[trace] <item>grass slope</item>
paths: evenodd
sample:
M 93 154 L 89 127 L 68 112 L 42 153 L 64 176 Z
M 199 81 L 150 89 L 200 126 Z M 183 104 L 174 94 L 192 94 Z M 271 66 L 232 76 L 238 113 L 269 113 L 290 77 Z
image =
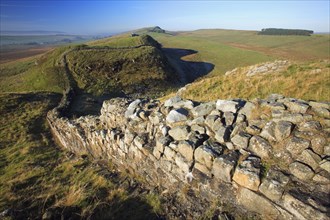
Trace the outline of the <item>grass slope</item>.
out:
M 40 56 L 31 58 L 23 61 L 19 61 L 7 63 L 0 66 L 0 92 L 21 92 L 40 91 L 44 91 L 61 93 L 65 87 L 65 83 L 63 75 L 65 70 L 59 64 L 62 53 L 66 51 L 69 47 L 60 47 Z
M 99 95 L 104 94 L 124 92 L 126 94 L 133 94 L 137 93 L 141 95 L 154 96 L 161 94 L 174 86 L 174 70 L 171 68 L 161 50 L 159 49 L 160 45 L 153 39 L 146 35 L 135 37 L 128 37 L 122 36 L 120 37 L 107 39 L 97 43 L 92 43 L 93 47 L 88 47 L 68 53 L 67 58 L 69 68 L 73 75 L 77 83 L 79 88 L 89 93 Z M 119 44 L 121 48 L 116 48 Z
M 5 219 L 39 219 L 43 216 L 52 219 L 85 219 L 89 218 L 96 219 L 156 219 L 156 213 L 161 213 L 160 201 L 157 195 L 150 193 L 139 195 L 130 186 L 129 181 L 125 182 L 126 177 L 118 175 L 90 162 L 88 158 L 75 158 L 67 152 L 60 151 L 53 142 L 45 119 L 47 111 L 53 107 L 59 100 L 59 95 L 43 93 L 32 93 L 28 94 L 0 94 L 0 213 L 5 212 L 7 217 L 1 216 Z
M 185 97 L 198 100 L 213 100 L 219 98 L 229 98 L 238 97 L 245 98 L 264 97 L 271 93 L 275 92 L 293 97 L 318 100 L 329 100 L 329 69 L 326 65 L 318 60 L 330 60 L 330 35 L 294 36 L 275 36 L 257 35 L 257 32 L 251 31 L 221 30 L 200 30 L 189 32 L 178 32 L 172 36 L 158 33 L 150 34 L 165 47 L 170 48 L 189 48 L 199 52 L 190 56 L 182 57 L 183 60 L 196 61 L 202 61 L 211 63 L 216 66 L 210 73 L 194 83 L 184 92 Z M 249 79 L 245 77 L 225 77 L 224 73 L 237 67 L 243 67 L 276 59 L 288 59 L 293 61 L 294 65 L 282 75 L 260 76 Z M 309 74 L 308 69 L 316 69 L 321 68 L 322 72 L 315 74 Z
M 329 101 L 330 93 L 330 66 L 329 62 L 322 62 L 297 63 L 290 65 L 286 71 L 267 75 L 259 75 L 248 77 L 243 74 L 225 76 L 223 75 L 204 78 L 188 86 L 186 90 L 182 94 L 185 98 L 202 101 L 207 101 L 219 99 L 238 98 L 252 99 L 253 98 L 265 98 L 271 94 L 274 93 L 282 94 L 288 97 L 293 97 L 308 100 Z

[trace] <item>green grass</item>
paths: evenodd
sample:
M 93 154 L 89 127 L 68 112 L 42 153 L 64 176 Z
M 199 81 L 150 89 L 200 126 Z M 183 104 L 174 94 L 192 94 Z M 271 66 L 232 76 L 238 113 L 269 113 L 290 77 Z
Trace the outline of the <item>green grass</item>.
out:
M 61 54 L 66 51 L 69 47 L 60 47 L 47 53 L 40 57 L 34 57 L 25 61 L 18 61 L 5 64 L 2 64 L 0 70 L 0 92 L 22 92 L 41 91 L 54 92 L 61 93 L 65 87 L 64 74 L 64 68 L 59 65 Z
M 129 34 L 122 34 L 124 35 L 120 35 L 100 40 L 94 41 L 88 43 L 89 46 L 106 46 L 114 48 L 129 47 L 133 47 L 142 46 L 140 45 L 159 47 L 158 42 L 157 42 L 152 38 L 149 35 L 143 34 L 139 36 L 131 37 L 131 35 Z
M 280 73 L 276 73 L 263 76 L 264 75 L 257 75 L 252 77 L 248 77 L 242 73 L 234 75 L 209 77 L 196 82 L 189 86 L 186 91 L 183 92 L 183 96 L 190 99 L 202 101 L 207 101 L 219 99 L 238 98 L 250 99 L 257 98 L 265 98 L 271 94 L 274 93 L 282 94 L 288 97 L 293 97 L 308 100 L 329 101 L 330 89 L 330 70 L 328 66 L 328 62 L 312 62 L 308 63 L 296 63 L 289 66 L 287 70 Z M 317 73 L 313 73 L 312 70 L 321 70 Z
M 197 50 L 204 62 L 210 62 L 216 66 L 209 76 L 215 76 L 223 74 L 227 71 L 238 67 L 245 66 L 276 59 L 287 59 L 301 61 L 306 61 L 324 59 L 329 59 L 330 49 L 329 50 L 330 39 L 329 35 L 313 35 L 309 37 L 305 36 L 273 36 L 259 35 L 254 31 L 244 31 L 213 29 L 215 30 L 201 30 L 189 32 L 180 32 L 173 36 L 164 34 L 150 33 L 151 36 L 161 43 L 164 47 L 175 48 L 184 48 Z
M 121 176 L 91 162 L 88 158 L 72 157 L 68 152 L 62 151 L 53 143 L 45 117 L 48 110 L 52 108 L 60 100 L 60 95 L 45 93 L 32 93 L 28 94 L 0 94 L 0 211 L 9 210 L 9 215 L 7 219 L 39 219 L 46 213 L 51 214 L 53 219 L 85 218 L 100 219 L 147 219 L 155 219 L 157 214 L 161 214 L 160 198 L 152 194 L 138 195 L 124 182 L 125 176 Z
M 209 75 L 217 75 L 222 74 L 228 70 L 232 69 L 239 66 L 243 66 L 250 65 L 275 59 L 275 57 L 269 56 L 256 51 L 246 50 L 239 49 L 214 40 L 209 40 L 205 38 L 193 36 L 179 35 L 173 36 L 161 34 L 151 34 L 152 38 L 153 37 L 163 45 L 163 47 L 170 48 L 175 48 L 192 49 L 198 51 L 198 55 L 202 58 L 197 60 L 191 59 L 190 61 L 202 61 L 211 63 L 215 66 L 213 70 Z
M 98 95 L 103 94 L 116 93 L 123 91 L 127 94 L 134 93 L 138 93 L 154 95 L 163 91 L 165 91 L 171 87 L 171 75 L 172 71 L 167 64 L 162 54 L 157 48 L 150 46 L 145 46 L 139 48 L 129 49 L 107 50 L 80 50 L 70 52 L 67 56 L 69 67 L 80 89 Z

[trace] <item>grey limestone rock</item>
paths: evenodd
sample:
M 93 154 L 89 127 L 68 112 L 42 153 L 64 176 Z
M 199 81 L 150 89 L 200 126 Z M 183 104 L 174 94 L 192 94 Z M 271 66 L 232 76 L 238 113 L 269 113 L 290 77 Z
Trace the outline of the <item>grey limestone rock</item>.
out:
M 207 115 L 213 110 L 215 109 L 215 104 L 213 103 L 203 103 L 205 104 L 201 104 L 193 108 L 191 111 L 195 118 L 196 117 Z
M 288 107 L 291 112 L 296 113 L 302 113 L 302 114 L 306 113 L 310 106 L 306 103 L 301 102 L 297 101 L 295 102 L 285 102 L 284 104 Z
M 320 167 L 325 170 L 329 173 L 330 173 L 330 158 L 325 158 L 327 159 L 323 159 L 319 164 Z
M 212 170 L 212 173 L 216 179 L 227 182 L 231 182 L 233 173 L 239 157 L 239 154 L 235 151 L 231 151 L 230 153 L 222 155 L 214 159 Z
M 269 141 L 276 141 L 275 131 L 276 123 L 273 121 L 271 121 L 267 123 L 260 134 L 260 136 L 268 140 Z
M 171 107 L 175 104 L 183 100 L 182 99 L 182 98 L 178 96 L 173 96 L 175 97 L 172 97 L 164 102 L 164 106 L 169 107 Z
M 315 153 L 310 149 L 305 149 L 300 155 L 297 159 L 298 161 L 303 162 L 303 163 L 308 165 L 309 166 L 314 170 L 316 170 L 319 165 L 319 164 L 321 161 L 321 157 Z
M 262 158 L 268 158 L 271 156 L 272 148 L 272 147 L 267 140 L 259 136 L 253 136 L 250 140 L 250 141 L 248 149 L 252 151 L 253 153 Z
M 170 130 L 169 129 L 169 134 L 173 139 L 178 141 L 185 140 L 187 139 L 189 132 L 189 127 L 187 126 L 179 126 L 175 127 Z
M 241 206 L 242 205 L 248 209 L 257 213 L 258 213 L 264 217 L 261 219 L 293 219 L 292 215 L 286 211 L 262 196 L 246 188 L 241 187 L 238 192 L 237 197 L 238 202 Z
M 234 122 L 235 121 L 235 117 L 234 113 L 230 112 L 224 112 L 224 116 L 223 116 L 225 120 L 225 125 L 228 126 L 232 125 Z
M 239 113 L 245 115 L 249 120 L 252 116 L 253 112 L 256 107 L 257 106 L 253 103 L 249 101 L 247 101 L 243 107 L 239 110 Z
M 220 117 L 216 115 L 211 115 L 207 116 L 205 120 L 205 124 L 213 131 L 215 131 L 219 129 L 219 128 L 223 126 L 223 124 Z
M 191 126 L 191 130 L 199 133 L 200 134 L 205 134 L 206 132 L 206 131 L 205 127 L 195 124 Z
M 277 141 L 281 141 L 290 136 L 291 132 L 292 131 L 294 126 L 291 122 L 287 121 L 279 121 L 276 123 L 275 130 L 275 136 Z
M 282 203 L 285 208 L 295 216 L 295 218 L 303 220 L 308 220 L 312 219 L 315 220 L 321 220 L 328 219 L 327 215 L 314 208 L 314 207 L 305 202 L 302 201 L 298 198 L 288 193 L 283 196 L 283 201 Z
M 164 106 L 167 107 L 181 108 L 192 109 L 194 108 L 194 104 L 193 102 L 189 100 L 185 100 L 178 96 L 175 96 L 169 99 L 164 102 Z
M 259 188 L 259 191 L 263 193 L 265 196 L 274 201 L 279 201 L 281 198 L 284 191 L 285 186 L 287 185 L 290 179 L 289 177 L 285 175 L 281 172 L 277 170 L 272 169 L 270 170 L 269 170 L 266 177 L 263 181 Z
M 314 171 L 308 166 L 300 162 L 297 161 L 291 164 L 290 163 L 289 169 L 291 173 L 292 174 L 296 177 L 301 180 L 308 180 L 312 179 L 314 175 Z
M 309 147 L 310 147 L 310 141 L 299 137 L 293 136 L 287 141 L 286 145 L 286 149 L 290 152 L 293 157 L 297 157 L 301 152 Z
M 231 112 L 236 113 L 238 109 L 238 102 L 225 100 L 217 100 L 216 104 L 216 108 L 219 110 L 223 112 Z
M 212 167 L 213 161 L 216 156 L 217 156 L 214 151 L 210 148 L 206 146 L 200 146 L 195 150 L 194 155 L 196 161 L 205 166 L 210 170 Z
M 330 113 L 329 109 L 325 108 L 324 108 L 320 107 L 322 108 L 312 108 L 313 111 L 319 116 L 326 118 L 330 118 Z
M 179 153 L 184 157 L 186 158 L 186 160 L 190 162 L 193 161 L 194 155 L 194 153 L 195 147 L 192 145 L 187 141 L 180 141 L 178 144 L 178 148 L 177 148 Z
M 251 135 L 247 133 L 243 132 L 239 132 L 239 133 L 232 138 L 231 137 L 231 141 L 237 148 L 238 149 L 246 149 L 248 147 L 250 138 L 251 138 Z
M 260 158 L 250 155 L 252 156 L 249 156 L 243 161 L 238 166 L 235 171 L 233 176 L 233 180 L 240 185 L 246 188 L 250 189 L 257 192 L 261 181 L 260 178 L 260 174 L 261 162 Z
M 166 118 L 166 121 L 169 123 L 173 123 L 177 122 L 186 121 L 187 119 L 188 111 L 186 109 L 182 108 L 178 109 L 175 109 L 170 111 Z
M 229 127 L 225 127 L 223 126 L 219 128 L 215 133 L 215 139 L 221 143 L 227 142 L 228 141 L 230 137 L 230 133 L 231 131 Z
M 317 121 L 309 121 L 301 123 L 300 127 L 299 125 L 299 130 L 302 131 L 317 131 L 322 129 L 322 128 L 321 124 Z

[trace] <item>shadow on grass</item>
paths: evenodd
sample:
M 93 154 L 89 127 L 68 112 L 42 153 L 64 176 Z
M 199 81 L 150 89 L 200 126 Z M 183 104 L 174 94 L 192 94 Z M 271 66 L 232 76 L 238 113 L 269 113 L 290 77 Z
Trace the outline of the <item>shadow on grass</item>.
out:
M 41 206 L 42 202 L 37 200 L 31 201 L 30 200 L 20 201 L 11 208 L 7 214 L 9 216 L 13 219 L 41 219 L 48 220 L 65 219 L 78 220 L 83 219 L 114 220 L 118 219 L 125 220 L 143 220 L 148 219 L 152 220 L 161 219 L 165 219 L 164 217 L 156 214 L 153 210 L 151 206 L 144 201 L 139 198 L 135 197 L 136 198 L 129 198 L 123 201 L 112 201 L 112 204 L 101 204 L 96 207 L 91 215 L 87 216 L 80 216 L 83 212 L 82 208 L 77 206 L 68 206 L 52 207 L 46 210 L 41 210 L 44 208 Z M 52 203 L 54 199 L 50 198 L 48 202 Z M 44 204 L 46 206 L 50 204 Z
M 193 82 L 193 81 L 202 76 L 206 75 L 213 70 L 214 66 L 212 63 L 203 62 L 187 61 L 183 60 L 182 58 L 186 56 L 193 55 L 198 53 L 198 51 L 188 49 L 172 48 L 164 48 L 162 49 L 168 59 L 170 63 L 175 69 L 178 75 L 181 84 L 185 84 Z

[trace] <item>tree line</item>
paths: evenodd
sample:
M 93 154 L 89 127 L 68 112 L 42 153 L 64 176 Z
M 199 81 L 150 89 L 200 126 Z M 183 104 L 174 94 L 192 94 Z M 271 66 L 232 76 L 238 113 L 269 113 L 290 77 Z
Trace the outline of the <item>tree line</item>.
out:
M 294 29 L 290 29 L 272 28 L 266 28 L 264 29 L 263 29 L 257 34 L 262 35 L 296 35 L 309 36 L 313 34 L 314 32 L 312 30 Z

